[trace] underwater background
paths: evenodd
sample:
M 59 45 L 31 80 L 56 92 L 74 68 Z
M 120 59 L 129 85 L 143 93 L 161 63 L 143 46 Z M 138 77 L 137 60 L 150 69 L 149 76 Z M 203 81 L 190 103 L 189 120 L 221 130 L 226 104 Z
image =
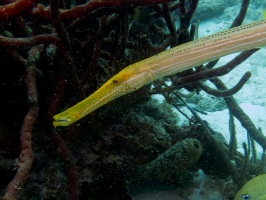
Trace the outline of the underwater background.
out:
M 65 127 L 53 127 L 53 115 L 61 112 L 74 105 L 97 90 L 100 86 L 125 67 L 180 44 L 223 30 L 262 19 L 266 6 L 266 2 L 259 0 L 182 0 L 178 1 L 164 0 L 118 0 L 114 1 L 106 0 L 72 0 L 48 1 L 0 0 L 0 53 L 0 65 L 2 70 L 0 77 L 0 196 L 6 199 L 54 199 L 121 200 L 127 199 L 138 200 L 233 200 L 242 186 L 252 178 L 265 173 L 266 121 L 265 81 L 266 67 L 266 48 L 229 55 L 195 68 L 157 80 L 133 92 L 120 97 L 101 107 L 72 125 Z M 233 70 L 222 76 L 215 75 L 219 68 L 226 65 L 235 65 Z M 240 79 L 247 72 L 251 72 L 251 77 L 243 83 Z M 209 78 L 200 73 L 210 69 L 215 69 Z M 223 82 L 227 88 L 235 88 L 233 94 L 227 95 L 227 89 L 222 89 Z M 14 10 L 4 6 L 14 4 Z M 255 142 L 254 135 L 262 139 Z M 208 95 L 210 88 L 216 91 Z M 261 187 L 259 183 L 253 190 Z M 233 59 L 237 62 L 229 64 Z

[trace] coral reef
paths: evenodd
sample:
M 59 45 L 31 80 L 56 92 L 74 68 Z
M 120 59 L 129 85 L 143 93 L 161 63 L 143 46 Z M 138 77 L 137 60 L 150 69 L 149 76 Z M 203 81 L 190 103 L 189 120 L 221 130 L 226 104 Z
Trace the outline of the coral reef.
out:
M 50 0 L 0 0 L 0 64 L 1 68 L 0 79 L 0 180 L 0 196 L 6 199 L 126 199 L 131 199 L 130 188 L 134 182 L 156 181 L 179 188 L 188 197 L 194 185 L 199 185 L 197 175 L 199 170 L 221 182 L 229 182 L 235 185 L 231 190 L 231 198 L 250 177 L 265 172 L 265 161 L 264 150 L 262 157 L 258 156 L 255 147 L 255 142 L 265 150 L 266 140 L 262 129 L 258 129 L 238 105 L 233 96 L 240 90 L 250 77 L 249 71 L 241 79 L 237 75 L 236 80 L 241 80 L 229 90 L 218 77 L 228 73 L 258 50 L 254 49 L 243 52 L 222 67 L 216 67 L 217 60 L 156 81 L 105 105 L 71 126 L 53 128 L 53 116 L 63 110 L 67 109 L 98 89 L 101 85 L 127 66 L 163 51 L 196 38 L 198 25 L 191 21 L 198 8 L 209 9 L 206 5 L 197 0 L 188 1 L 160 0 L 78 0 Z M 227 144 L 221 135 L 199 116 L 208 111 L 220 110 L 222 105 L 230 110 L 230 126 L 231 140 Z M 239 120 L 248 133 L 248 140 L 243 146 L 244 153 L 237 151 L 234 124 L 235 119 Z M 240 26 L 245 18 L 249 4 L 248 0 L 233 3 L 239 6 L 239 11 L 230 27 Z M 188 104 L 198 102 L 197 94 L 206 92 L 210 95 L 209 102 L 200 102 L 200 108 Z M 153 95 L 160 95 L 165 99 L 161 103 L 155 100 Z M 205 84 L 207 80 L 213 82 L 217 90 Z M 213 100 L 217 98 L 223 99 L 216 106 Z M 180 125 L 181 118 L 185 118 L 186 124 Z M 223 4 L 219 12 L 226 8 L 227 4 Z M 184 90 L 189 91 L 188 95 L 182 94 Z

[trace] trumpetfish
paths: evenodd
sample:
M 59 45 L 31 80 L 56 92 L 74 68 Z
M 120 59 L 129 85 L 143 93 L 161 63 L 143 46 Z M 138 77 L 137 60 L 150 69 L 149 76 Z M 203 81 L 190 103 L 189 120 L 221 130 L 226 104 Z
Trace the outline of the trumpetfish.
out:
M 68 126 L 73 123 L 84 117 L 93 111 L 102 106 L 119 97 L 132 92 L 153 81 L 203 64 L 217 59 L 223 56 L 230 54 L 247 50 L 254 48 L 259 48 L 266 45 L 266 19 L 264 19 L 244 25 L 232 28 L 185 43 L 148 58 L 134 64 L 130 65 L 111 78 L 95 92 L 82 101 L 53 117 L 53 126 Z

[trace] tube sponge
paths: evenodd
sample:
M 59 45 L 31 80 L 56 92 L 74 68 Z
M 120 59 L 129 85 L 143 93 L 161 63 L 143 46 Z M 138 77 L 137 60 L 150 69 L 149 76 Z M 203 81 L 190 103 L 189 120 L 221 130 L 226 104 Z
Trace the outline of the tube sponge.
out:
M 136 170 L 134 174 L 134 178 L 138 179 L 147 180 L 153 180 L 155 179 L 163 181 L 164 180 L 168 180 L 176 176 L 194 164 L 200 157 L 202 153 L 202 145 L 197 139 L 187 138 L 170 147 L 170 148 L 160 155 L 154 160 L 149 163 L 139 166 Z

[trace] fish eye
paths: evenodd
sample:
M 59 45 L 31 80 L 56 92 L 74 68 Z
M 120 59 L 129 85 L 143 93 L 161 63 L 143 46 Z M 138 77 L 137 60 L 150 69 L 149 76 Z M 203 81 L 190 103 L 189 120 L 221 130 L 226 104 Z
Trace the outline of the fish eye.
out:
M 250 199 L 250 195 L 246 194 L 242 196 L 242 199 L 245 200 L 249 200 Z

